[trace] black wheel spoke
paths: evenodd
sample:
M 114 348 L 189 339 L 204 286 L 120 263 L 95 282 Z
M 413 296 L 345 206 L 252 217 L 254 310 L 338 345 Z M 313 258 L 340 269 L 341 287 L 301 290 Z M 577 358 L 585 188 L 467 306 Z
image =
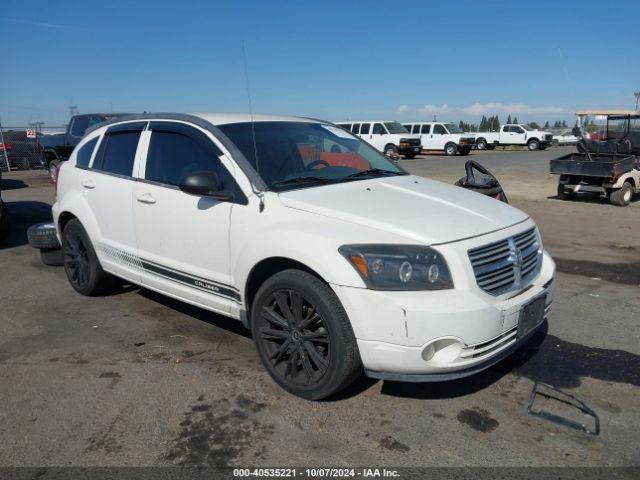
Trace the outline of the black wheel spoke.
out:
M 287 320 L 277 313 L 270 307 L 264 307 L 262 312 L 262 316 L 267 320 L 273 324 L 281 327 L 288 330 L 289 326 Z
M 286 294 L 281 291 L 275 293 L 274 296 L 281 313 L 284 317 L 286 319 L 287 323 L 291 323 L 293 319 L 293 315 L 289 307 Z
M 272 357 L 274 366 L 278 365 L 284 353 L 289 349 L 291 341 L 290 339 L 287 339 L 276 352 Z
M 310 327 L 313 323 L 314 322 L 320 318 L 320 315 L 314 310 L 314 312 L 302 321 L 299 327 L 302 330 Z
M 313 374 L 313 369 L 305 352 L 301 352 L 300 355 L 301 360 L 304 371 L 307 376 L 308 380 L 312 380 L 314 375 Z
M 304 343 L 305 348 L 309 355 L 313 360 L 318 367 L 320 369 L 328 367 L 328 363 L 326 359 L 317 351 L 315 346 L 309 342 Z
M 260 328 L 260 332 L 263 338 L 270 339 L 284 339 L 289 337 L 289 332 L 284 330 L 276 330 L 268 328 Z
M 295 321 L 295 324 L 299 326 L 303 319 L 303 315 L 302 308 L 303 301 L 302 297 L 299 292 L 295 291 L 290 291 L 291 309 L 292 314 Z

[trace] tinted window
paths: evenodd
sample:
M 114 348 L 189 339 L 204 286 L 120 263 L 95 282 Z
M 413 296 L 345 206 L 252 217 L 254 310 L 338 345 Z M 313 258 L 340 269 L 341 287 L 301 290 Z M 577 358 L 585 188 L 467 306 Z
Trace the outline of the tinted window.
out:
M 424 134 L 428 134 L 430 133 L 431 125 L 429 124 L 427 124 L 422 126 L 422 130 L 421 133 Z
M 370 130 L 370 124 L 368 123 L 364 123 L 366 124 L 362 124 L 360 132 L 360 134 L 369 134 Z
M 360 128 L 361 124 L 357 123 L 359 124 L 353 124 L 351 131 L 355 134 L 359 134 L 360 130 Z
M 78 151 L 76 157 L 76 165 L 82 167 L 88 167 L 94 149 L 99 137 L 96 137 L 88 142 L 82 147 Z
M 210 140 L 197 139 L 182 133 L 170 131 L 153 130 L 146 163 L 145 179 L 165 184 L 178 186 L 188 174 L 198 171 L 215 171 L 222 179 L 222 165 Z
M 436 124 L 435 126 L 434 124 L 433 133 L 436 134 L 447 134 L 447 132 L 445 128 L 441 125 L 440 124 Z
M 140 131 L 131 132 L 127 130 L 122 132 L 117 132 L 105 135 L 103 142 L 105 144 L 104 155 L 100 166 L 94 167 L 100 170 L 111 173 L 128 176 L 131 176 L 138 142 L 140 135 Z
M 503 129 L 504 132 L 510 132 L 512 131 L 512 127 L 508 126 L 505 126 Z
M 412 133 L 416 134 L 420 134 L 421 126 L 422 125 L 416 124 L 418 125 L 414 125 L 413 128 Z
M 385 134 L 386 132 L 383 125 L 380 123 L 375 123 L 373 129 L 373 134 Z
M 105 117 L 92 115 L 87 116 L 83 116 L 74 118 L 70 130 L 70 134 L 76 137 L 80 137 L 84 136 L 86 130 L 90 127 L 98 123 L 105 121 Z

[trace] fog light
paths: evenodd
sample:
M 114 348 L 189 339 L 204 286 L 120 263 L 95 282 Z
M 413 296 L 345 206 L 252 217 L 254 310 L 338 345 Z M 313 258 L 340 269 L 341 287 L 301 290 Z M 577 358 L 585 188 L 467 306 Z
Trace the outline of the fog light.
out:
M 435 353 L 435 348 L 434 344 L 429 345 L 423 349 L 422 353 L 422 357 L 424 361 L 430 361 L 433 357 Z

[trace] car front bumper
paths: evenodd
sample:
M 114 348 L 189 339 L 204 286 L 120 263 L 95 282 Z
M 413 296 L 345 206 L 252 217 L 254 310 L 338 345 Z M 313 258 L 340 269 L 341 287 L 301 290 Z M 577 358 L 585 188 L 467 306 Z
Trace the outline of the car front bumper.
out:
M 518 332 L 523 307 L 544 296 L 544 320 L 548 315 L 552 301 L 555 264 L 545 251 L 539 273 L 525 289 L 498 297 L 493 297 L 477 289 L 412 292 L 384 292 L 365 289 L 332 285 L 346 310 L 353 325 L 361 358 L 366 374 L 371 377 L 402 381 L 444 381 L 469 376 L 489 367 L 513 352 L 542 325 L 543 321 L 525 333 Z
M 420 145 L 413 145 L 405 147 L 403 146 L 398 147 L 398 154 L 401 155 L 407 155 L 418 154 L 422 151 L 422 146 Z

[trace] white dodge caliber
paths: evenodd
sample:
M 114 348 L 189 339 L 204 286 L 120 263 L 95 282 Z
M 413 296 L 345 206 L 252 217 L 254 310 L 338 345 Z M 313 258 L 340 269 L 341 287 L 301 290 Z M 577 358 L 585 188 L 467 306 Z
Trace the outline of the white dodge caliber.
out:
M 87 296 L 106 292 L 118 278 L 239 320 L 252 331 L 259 355 L 267 371 L 282 388 L 307 399 L 322 399 L 346 387 L 362 371 L 375 378 L 417 382 L 457 379 L 479 372 L 510 354 L 538 329 L 549 312 L 555 264 L 543 248 L 537 227 L 525 213 L 488 197 L 450 185 L 408 174 L 364 141 L 327 122 L 305 118 L 234 114 L 146 114 L 120 118 L 94 127 L 77 146 L 68 161 L 58 170 L 56 202 L 52 210 L 64 254 L 66 275 L 74 289 Z

